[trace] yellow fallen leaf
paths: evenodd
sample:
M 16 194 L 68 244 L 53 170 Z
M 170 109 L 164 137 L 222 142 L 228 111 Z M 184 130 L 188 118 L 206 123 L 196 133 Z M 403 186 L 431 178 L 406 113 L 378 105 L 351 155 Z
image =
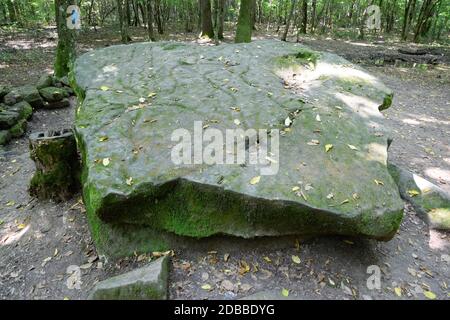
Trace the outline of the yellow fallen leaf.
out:
M 132 177 L 128 177 L 130 178 L 126 179 L 126 184 L 130 186 L 133 184 L 133 178 Z
M 358 150 L 358 148 L 352 145 L 348 144 L 348 147 L 352 150 Z
M 420 192 L 416 190 L 408 190 L 408 195 L 409 193 L 410 197 L 414 197 L 420 195 Z
M 328 152 L 333 148 L 333 145 L 331 144 L 327 144 L 325 147 L 325 151 Z
M 266 256 L 262 258 L 268 263 L 271 263 L 273 261 L 268 257 Z
M 427 296 L 427 298 L 432 300 L 436 299 L 436 295 L 433 292 L 429 291 L 425 291 L 423 292 L 425 296 L 426 298 Z
M 213 289 L 212 288 L 210 284 L 205 284 L 200 287 L 204 290 L 205 290 L 209 291 Z
M 300 187 L 296 186 L 292 188 L 292 191 L 295 192 L 300 190 Z
M 301 263 L 301 259 L 297 256 L 296 255 L 292 255 L 292 261 L 297 264 L 300 264 Z
M 108 166 L 110 163 L 110 159 L 108 158 L 104 158 L 102 161 L 103 166 Z
M 257 177 L 253 177 L 250 181 L 250 184 L 253 185 L 255 185 L 259 183 L 261 178 L 261 176 L 255 176 Z
M 99 138 L 99 141 L 102 142 L 107 141 L 109 138 L 107 136 L 103 136 Z
M 403 296 L 402 295 L 402 289 L 398 287 L 395 287 L 394 290 L 395 294 L 399 297 Z
M 22 223 L 18 225 L 18 229 L 20 230 L 25 228 L 26 226 L 26 225 Z
M 109 87 L 107 86 L 102 86 L 99 88 L 103 91 L 108 91 L 109 89 Z
M 289 290 L 284 288 L 283 287 L 281 294 L 283 295 L 281 296 L 288 297 L 289 295 Z
M 152 98 L 156 96 L 158 94 L 154 92 L 152 92 L 148 94 L 148 98 Z
M 384 186 L 384 182 L 380 181 L 376 179 L 373 181 L 378 185 Z
M 6 204 L 6 206 L 14 206 L 15 205 L 15 201 L 8 201 Z

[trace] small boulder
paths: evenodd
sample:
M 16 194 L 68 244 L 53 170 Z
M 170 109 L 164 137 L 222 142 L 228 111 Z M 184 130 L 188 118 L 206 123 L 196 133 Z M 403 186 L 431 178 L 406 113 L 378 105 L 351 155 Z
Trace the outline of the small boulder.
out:
M 11 106 L 9 106 L 8 109 L 10 111 L 17 112 L 19 115 L 21 119 L 25 119 L 27 120 L 31 118 L 33 111 L 32 107 L 31 106 L 28 102 L 24 101 L 23 101 Z
M 11 135 L 12 138 L 17 138 L 22 137 L 25 133 L 27 129 L 27 123 L 26 119 L 20 119 L 17 124 L 10 128 L 9 131 Z
M 64 89 L 55 87 L 47 87 L 39 90 L 40 95 L 42 96 L 45 101 L 50 102 L 55 102 L 63 100 L 63 99 L 68 97 L 67 93 Z
M 57 80 L 63 85 L 67 87 L 70 87 L 70 83 L 68 78 L 69 77 L 65 76 Z
M 162 300 L 167 299 L 168 279 L 168 266 L 169 258 L 166 256 L 152 262 L 146 266 L 118 276 L 113 277 L 97 283 L 90 295 L 88 299 L 95 300 L 135 300 L 139 299 Z
M 11 135 L 9 131 L 7 130 L 0 130 L 0 145 L 4 145 L 8 143 L 11 139 Z
M 50 75 L 46 74 L 41 76 L 36 85 L 36 87 L 38 90 L 46 87 L 51 87 L 53 84 L 53 77 Z
M 11 91 L 11 88 L 9 86 L 1 85 L 0 86 L 0 100 Z
M 410 202 L 420 217 L 434 229 L 443 230 L 450 230 L 450 195 L 442 189 L 432 183 L 417 175 L 393 164 L 389 164 L 388 167 L 393 177 L 399 188 L 400 194 L 404 200 Z
M 23 98 L 20 94 L 20 93 L 15 90 L 13 90 L 9 92 L 4 96 L 4 103 L 8 105 L 13 105 L 23 100 Z
M 35 108 L 39 108 L 43 106 L 43 101 L 37 89 L 33 86 L 29 85 L 24 86 L 15 88 L 4 97 L 4 102 L 8 105 L 13 105 L 19 102 L 24 101 L 28 102 L 31 106 Z
M 17 112 L 6 110 L 0 110 L 0 130 L 8 129 L 12 127 L 20 120 L 20 116 Z

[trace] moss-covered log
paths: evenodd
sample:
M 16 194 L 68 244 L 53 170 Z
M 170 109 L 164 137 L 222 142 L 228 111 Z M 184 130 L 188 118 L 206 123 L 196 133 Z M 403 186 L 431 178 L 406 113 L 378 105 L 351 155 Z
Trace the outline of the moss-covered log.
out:
M 31 159 L 36 163 L 36 172 L 31 180 L 29 190 L 31 195 L 45 199 L 49 198 L 60 201 L 69 199 L 79 188 L 79 162 L 75 138 L 71 130 L 67 130 L 57 131 L 41 132 L 30 135 L 30 153 Z

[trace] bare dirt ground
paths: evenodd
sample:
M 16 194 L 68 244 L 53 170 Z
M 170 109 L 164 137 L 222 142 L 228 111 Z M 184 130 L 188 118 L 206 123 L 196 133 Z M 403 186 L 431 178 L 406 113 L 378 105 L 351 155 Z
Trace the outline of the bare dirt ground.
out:
M 448 286 L 450 282 L 450 234 L 432 230 L 418 217 L 410 206 L 406 205 L 405 218 L 397 235 L 389 242 L 333 237 L 304 239 L 291 237 L 248 240 L 220 237 L 180 244 L 173 257 L 170 278 L 170 297 L 174 299 L 236 299 L 263 292 L 265 297 L 300 299 L 425 299 L 431 291 L 439 299 L 450 299 Z M 80 195 L 68 202 L 57 203 L 32 199 L 27 192 L 27 186 L 34 170 L 34 164 L 29 158 L 27 137 L 23 137 L 0 149 L 0 299 L 84 299 L 96 282 L 146 263 L 147 257 L 138 256 L 116 261 L 111 261 L 97 255 L 91 241 Z M 387 125 L 393 130 L 394 140 L 389 153 L 393 162 L 425 177 L 450 192 L 450 74 L 448 64 L 433 66 L 429 70 L 388 66 L 376 67 L 364 61 L 368 54 L 385 50 L 396 50 L 398 43 L 379 44 L 338 41 L 324 38 L 320 39 L 304 38 L 302 42 L 314 48 L 336 52 L 355 62 L 360 62 L 395 91 L 394 106 L 385 112 Z M 35 82 L 43 72 L 51 72 L 56 36 L 53 29 L 11 34 L 0 32 L 0 84 L 18 85 Z M 44 110 L 35 112 L 27 133 L 46 129 L 70 127 L 73 121 L 75 100 L 71 108 L 56 111 Z M 79 39 L 80 52 L 119 42 L 117 32 L 101 31 L 82 33 Z M 367 286 L 367 267 L 377 265 L 381 270 L 381 289 L 370 290 Z M 69 266 L 80 266 L 81 276 L 76 279 L 67 272 Z M 168 39 L 193 40 L 195 34 L 168 35 Z M 277 34 L 260 32 L 257 37 L 275 37 Z M 289 297 L 282 297 L 282 289 L 289 292 Z M 444 52 L 448 60 L 449 48 L 443 48 Z M 135 40 L 143 39 L 141 30 Z

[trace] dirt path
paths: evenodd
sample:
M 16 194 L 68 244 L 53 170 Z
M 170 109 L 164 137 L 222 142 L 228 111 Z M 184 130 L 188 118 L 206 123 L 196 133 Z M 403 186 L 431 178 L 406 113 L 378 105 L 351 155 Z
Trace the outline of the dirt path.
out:
M 340 238 L 336 237 L 308 239 L 297 239 L 293 237 L 246 240 L 218 237 L 202 241 L 193 241 L 176 249 L 171 271 L 170 298 L 215 298 L 234 299 L 263 292 L 266 297 L 282 298 L 281 289 L 289 289 L 289 299 L 425 299 L 424 292 L 431 291 L 440 299 L 449 299 L 450 271 L 450 235 L 429 229 L 407 205 L 404 220 L 398 233 L 391 242 L 384 243 L 368 240 Z M 118 261 L 107 261 L 102 257 L 98 257 L 91 242 L 83 209 L 78 196 L 66 203 L 36 201 L 29 197 L 26 190 L 34 169 L 33 162 L 29 159 L 27 139 L 23 137 L 11 143 L 0 151 L 0 299 L 85 299 L 95 282 L 145 263 L 144 257 L 133 257 Z M 390 158 L 396 163 L 432 180 L 446 190 L 450 190 L 450 97 L 448 68 L 427 71 L 386 67 L 367 67 L 371 72 L 384 80 L 396 93 L 393 107 L 385 112 L 388 124 L 394 131 L 394 142 L 390 150 Z M 35 39 L 45 39 L 45 45 L 35 47 L 26 33 L 16 45 L 22 43 L 33 48 L 20 50 L 28 64 L 23 63 L 11 56 L 7 60 L 0 59 L 0 70 L 6 74 L 0 82 L 16 85 L 34 81 L 44 70 L 51 69 L 54 41 L 45 31 Z M 64 110 L 35 112 L 28 132 L 70 126 L 73 120 L 74 106 Z M 331 40 L 305 40 L 311 47 L 329 50 L 345 55 L 356 50 L 355 45 Z M 375 265 L 381 269 L 381 290 L 370 290 L 367 286 L 367 267 Z M 78 290 L 67 271 L 68 266 L 80 266 L 81 276 Z M 13 42 L 0 41 L 0 57 L 4 57 L 5 49 L 10 50 Z M 92 42 L 82 44 L 85 50 L 97 39 L 92 37 Z M 298 256 L 302 262 L 296 264 L 291 256 Z M 211 290 L 201 289 L 204 284 L 211 285 Z M 104 40 L 100 45 L 109 43 Z

